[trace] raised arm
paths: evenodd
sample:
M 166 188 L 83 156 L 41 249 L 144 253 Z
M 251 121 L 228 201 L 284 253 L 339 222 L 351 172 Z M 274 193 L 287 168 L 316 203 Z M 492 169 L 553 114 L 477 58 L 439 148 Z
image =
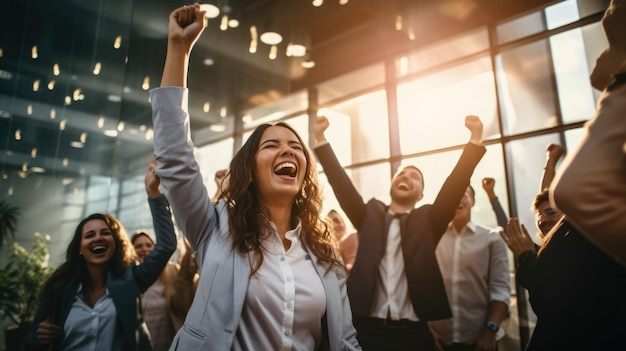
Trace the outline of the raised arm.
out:
M 141 291 L 145 291 L 159 276 L 167 264 L 170 258 L 176 249 L 176 236 L 167 201 L 161 193 L 159 189 L 160 183 L 159 178 L 155 175 L 156 163 L 156 158 L 154 155 L 145 176 L 145 186 L 152 216 L 156 239 L 156 244 L 154 248 L 144 259 L 142 263 L 134 268 L 135 278 Z
M 503 208 L 496 195 L 494 190 L 495 184 L 495 179 L 487 177 L 482 180 L 482 186 L 486 193 L 490 201 L 493 210 L 496 217 L 498 226 L 502 228 L 506 231 L 507 220 L 507 216 Z
M 565 152 L 565 150 L 562 145 L 552 143 L 547 146 L 546 151 L 546 160 L 544 168 L 541 179 L 539 192 L 540 192 L 549 187 L 556 173 L 556 166 L 558 162 Z
M 205 26 L 204 11 L 200 11 L 199 3 L 179 8 L 172 12 L 169 17 L 168 34 L 168 44 L 164 71 L 162 77 L 161 86 L 175 86 L 186 87 L 189 58 L 192 48 L 202 32 Z
M 486 150 L 481 142 L 483 127 L 481 120 L 476 116 L 469 115 L 465 119 L 465 126 L 470 132 L 470 139 L 456 165 L 442 186 L 433 204 L 430 217 L 434 232 L 439 236 L 434 239 L 438 241 L 445 231 L 449 223 L 453 218 L 459 203 L 470 183 L 470 179 L 476 166 L 483 156 Z
M 203 13 L 196 4 L 175 9 L 169 17 L 169 28 L 167 52 L 161 87 L 150 91 L 150 95 L 153 112 L 154 138 L 154 150 L 158 160 L 156 173 L 160 176 L 162 189 L 172 207 L 177 223 L 196 252 L 199 264 L 203 258 L 197 249 L 210 238 L 211 228 L 220 225 L 214 219 L 218 217 L 205 187 L 199 167 L 194 157 L 194 146 L 191 139 L 190 125 L 188 109 L 188 92 L 185 88 L 188 62 L 191 50 L 204 28 Z
M 316 144 L 314 148 L 315 153 L 326 174 L 327 178 L 340 205 L 348 218 L 356 229 L 359 230 L 365 214 L 365 204 L 361 196 L 356 189 L 352 182 L 339 162 L 330 145 L 326 140 L 324 132 L 329 127 L 329 120 L 325 117 L 316 117 L 313 128 Z

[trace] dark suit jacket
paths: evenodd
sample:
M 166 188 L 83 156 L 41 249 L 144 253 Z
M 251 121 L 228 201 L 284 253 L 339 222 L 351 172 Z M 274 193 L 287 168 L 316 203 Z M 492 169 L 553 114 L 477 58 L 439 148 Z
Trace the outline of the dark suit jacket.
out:
M 141 295 L 159 276 L 176 248 L 176 238 L 166 198 L 162 196 L 157 198 L 149 200 L 156 237 L 156 244 L 154 248 L 144 259 L 143 263 L 126 268 L 118 277 L 108 272 L 107 288 L 112 297 L 116 309 L 118 324 L 123 333 L 124 343 L 124 350 L 152 350 L 150 336 L 144 320 L 141 305 Z M 28 350 L 37 350 L 56 349 L 60 342 L 54 345 L 42 345 L 37 342 L 36 331 L 39 324 L 48 317 L 63 328 L 75 298 L 78 286 L 66 286 L 60 288 L 62 292 L 56 306 L 47 306 L 41 302 L 26 341 Z M 44 295 L 52 292 L 44 290 Z M 42 295 L 41 301 L 45 300 Z
M 551 230 L 536 258 L 532 284 L 528 288 L 530 302 L 537 316 L 537 322 L 526 351 L 557 350 L 617 350 L 624 346 L 624 331 L 626 331 L 626 269 L 586 238 L 570 223 L 568 218 L 564 216 Z
M 413 210 L 401 220 L 401 239 L 410 299 L 417 316 L 423 321 L 443 319 L 452 317 L 444 285 L 435 254 L 436 245 L 446 230 L 468 186 L 475 167 L 486 151 L 484 147 L 469 143 L 465 147 L 463 153 L 454 169 L 443 185 L 433 205 L 425 205 Z M 386 235 L 385 220 L 388 206 L 375 199 L 365 203 L 340 164 L 328 143 L 315 148 L 315 152 L 326 173 L 340 206 L 358 231 L 359 239 L 358 253 L 347 283 L 347 289 L 354 317 L 368 316 L 376 287 L 376 280 L 379 275 L 379 265 L 385 253 L 387 239 Z

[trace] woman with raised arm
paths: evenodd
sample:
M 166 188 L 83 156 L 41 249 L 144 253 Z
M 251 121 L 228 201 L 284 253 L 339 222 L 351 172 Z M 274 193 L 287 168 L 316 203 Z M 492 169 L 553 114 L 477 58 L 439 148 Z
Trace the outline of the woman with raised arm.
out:
M 333 243 L 331 231 L 320 218 L 321 195 L 312 158 L 299 135 L 285 123 L 265 124 L 258 127 L 234 157 L 229 167 L 228 181 L 217 203 L 211 201 L 194 155 L 189 126 L 186 83 L 189 58 L 193 46 L 204 28 L 203 11 L 195 4 L 175 9 L 169 17 L 168 47 L 161 87 L 151 91 L 154 127 L 154 145 L 158 163 L 157 172 L 178 223 L 194 250 L 200 267 L 200 280 L 194 301 L 184 324 L 172 343 L 171 350 L 356 350 L 360 349 L 352 323 L 350 306 L 346 295 L 345 272 Z

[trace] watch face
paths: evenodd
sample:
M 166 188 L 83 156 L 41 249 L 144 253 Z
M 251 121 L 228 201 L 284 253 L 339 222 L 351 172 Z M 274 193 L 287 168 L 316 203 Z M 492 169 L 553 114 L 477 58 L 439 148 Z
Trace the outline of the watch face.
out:
M 499 326 L 498 325 L 494 323 L 489 321 L 485 325 L 486 328 L 492 332 L 497 332 L 499 330 Z

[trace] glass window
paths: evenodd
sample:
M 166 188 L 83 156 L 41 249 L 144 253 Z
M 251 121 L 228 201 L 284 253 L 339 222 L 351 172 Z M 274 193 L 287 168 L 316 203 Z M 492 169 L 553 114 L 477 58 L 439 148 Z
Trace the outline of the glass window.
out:
M 604 36 L 598 23 L 586 27 L 584 31 L 578 28 L 550 37 L 550 43 L 562 117 L 564 123 L 583 121 L 591 117 L 595 110 L 595 97 L 589 79 L 589 72 L 596 60 L 589 62 L 588 58 L 593 55 L 597 57 L 603 49 L 594 44 L 590 49 L 593 53 L 588 55 L 585 43 L 604 43 Z
M 196 150 L 195 157 L 203 177 L 203 181 L 207 189 L 209 196 L 212 197 L 217 191 L 217 185 L 215 182 L 215 173 L 220 170 L 229 168 L 231 160 L 233 156 L 234 138 L 230 138 L 201 147 Z
M 369 88 L 384 84 L 385 74 L 384 62 L 381 62 L 376 64 L 360 69 L 323 83 L 317 86 L 318 92 L 318 104 L 324 104 L 336 99 L 344 97 Z
M 341 164 L 346 165 L 389 157 L 389 134 L 386 96 L 385 91 L 379 90 L 320 110 L 317 114 L 326 116 L 330 120 L 330 125 L 326 132 L 326 138 L 331 144 Z
M 432 67 L 461 57 L 465 57 L 481 51 L 488 50 L 489 46 L 489 40 L 487 31 L 484 27 L 453 38 L 441 41 L 423 48 L 416 52 L 403 57 L 396 60 L 396 71 L 398 76 L 403 76 L 425 70 Z
M 544 31 L 546 27 L 544 19 L 543 11 L 537 11 L 501 24 L 496 27 L 497 43 L 502 44 L 519 39 Z
M 500 104 L 503 121 L 503 129 L 506 135 L 526 132 L 543 128 L 558 126 L 557 107 L 557 99 L 552 79 L 553 75 L 549 41 L 541 40 L 505 51 L 496 56 L 496 66 L 499 83 Z
M 490 59 L 484 57 L 477 60 L 426 76 L 416 80 L 400 84 L 397 89 L 400 138 L 401 149 L 403 154 L 419 152 L 465 143 L 469 138 L 469 132 L 464 126 L 465 117 L 471 114 L 479 116 L 484 124 L 484 138 L 495 137 L 499 136 L 499 127 L 496 115 L 496 102 L 494 80 Z
M 545 9 L 545 13 L 547 25 L 547 29 L 553 29 L 576 21 L 580 18 L 577 4 L 577 0 L 566 0 L 568 1 L 563 1 L 548 7 Z

